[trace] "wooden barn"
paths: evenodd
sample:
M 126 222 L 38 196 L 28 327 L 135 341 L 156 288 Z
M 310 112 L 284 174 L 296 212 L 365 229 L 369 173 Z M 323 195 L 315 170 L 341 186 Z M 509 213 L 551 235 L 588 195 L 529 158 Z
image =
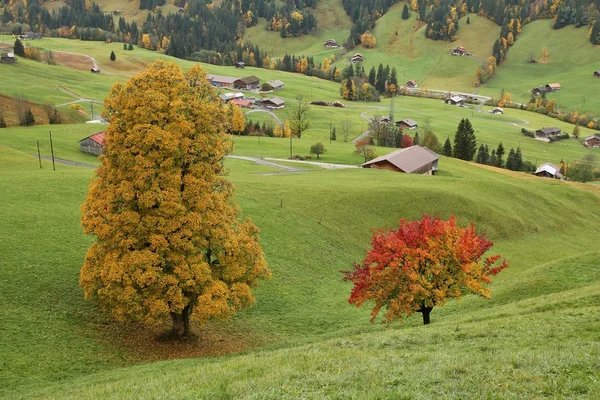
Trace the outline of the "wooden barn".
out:
M 594 147 L 600 147 L 600 134 L 595 134 L 584 138 L 584 142 L 585 146 L 589 148 Z
M 284 100 L 278 97 L 273 97 L 268 99 L 264 99 L 262 102 L 262 106 L 271 109 L 280 109 L 284 108 L 285 104 Z
M 97 155 L 98 156 L 102 154 L 102 150 L 104 146 L 105 138 L 105 132 L 100 132 L 85 138 L 79 141 L 81 151 L 84 152 Z
M 396 122 L 396 126 L 404 130 L 404 129 L 413 130 L 418 128 L 418 123 L 415 121 L 411 119 L 408 118 L 403 120 Z
M 594 71 L 594 77 L 599 78 L 600 78 L 600 70 L 596 70 L 598 71 Z
M 541 138 L 549 139 L 549 138 L 557 136 L 561 134 L 561 129 L 557 127 L 546 127 L 536 130 L 536 134 L 535 132 L 536 137 Z
M 407 148 L 400 149 L 386 155 L 378 157 L 361 165 L 364 168 L 371 168 L 391 170 L 391 171 L 408 173 L 434 175 L 438 169 L 438 163 L 439 155 L 425 147 L 415 145 Z
M 462 97 L 464 96 L 455 95 L 451 97 L 450 97 L 445 100 L 446 103 L 449 104 L 457 106 L 464 106 L 466 101 L 466 98 Z
M 233 89 L 234 87 L 234 83 L 238 78 L 233 77 L 208 74 L 207 79 L 211 84 L 212 85 L 216 87 L 227 88 Z
M 236 79 L 233 84 L 235 89 L 242 89 L 249 90 L 259 88 L 260 84 L 260 80 L 258 77 L 254 76 L 248 76 L 240 79 Z
M 555 165 L 551 163 L 544 163 L 538 167 L 535 173 L 536 176 L 542 177 L 546 177 L 556 179 L 564 179 L 564 177 L 560 172 L 560 168 Z

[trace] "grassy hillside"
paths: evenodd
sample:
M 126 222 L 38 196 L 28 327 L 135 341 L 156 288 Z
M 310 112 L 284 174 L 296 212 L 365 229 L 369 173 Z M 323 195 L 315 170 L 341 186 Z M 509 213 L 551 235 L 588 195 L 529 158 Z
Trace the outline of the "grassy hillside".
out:
M 600 194 L 596 186 L 571 184 L 482 168 L 443 157 L 436 177 L 406 175 L 374 170 L 315 170 L 301 174 L 272 174 L 273 170 L 236 160 L 227 160 L 239 204 L 261 229 L 261 242 L 274 276 L 257 289 L 257 307 L 227 323 L 196 327 L 200 341 L 174 348 L 153 338 L 163 327 L 148 330 L 115 324 L 91 304 L 85 302 L 77 285 L 79 267 L 90 241 L 79 228 L 79 209 L 93 171 L 59 164 L 55 173 L 45 161 L 42 171 L 30 153 L 31 139 L 44 136 L 41 128 L 0 130 L 0 193 L 5 193 L 0 240 L 4 244 L 0 261 L 0 312 L 5 323 L 0 331 L 0 351 L 3 355 L 0 396 L 22 397 L 216 397 L 279 398 L 366 397 L 426 396 L 435 393 L 448 397 L 482 397 L 493 390 L 524 397 L 573 393 L 595 398 L 599 385 L 588 377 L 598 366 L 598 321 L 600 280 L 597 253 L 593 253 L 600 217 L 597 206 Z M 434 310 L 432 326 L 421 328 L 418 315 L 392 327 L 368 323 L 368 309 L 356 309 L 345 302 L 350 289 L 338 272 L 363 257 L 373 227 L 393 227 L 400 218 L 416 219 L 424 212 L 446 218 L 455 213 L 462 225 L 474 220 L 496 244 L 493 250 L 507 257 L 512 266 L 495 279 L 493 300 L 487 302 L 471 296 Z M 66 129 L 55 133 L 56 152 L 67 158 L 76 158 L 72 142 L 84 133 Z M 253 351 L 245 356 L 151 364 L 127 370 L 113 368 L 155 360 Z M 256 154 L 257 138 L 236 138 L 236 153 Z
M 480 92 L 497 96 L 503 88 L 513 94 L 513 98 L 525 102 L 530 99 L 529 89 L 554 82 L 562 83 L 562 90 L 547 96 L 557 100 L 560 110 L 566 111 L 575 110 L 598 113 L 600 109 L 600 79 L 593 77 L 593 71 L 600 69 L 600 47 L 592 45 L 587 39 L 587 29 L 568 26 L 558 30 L 551 29 L 551 20 L 540 20 L 524 25 L 522 33 L 509 51 L 506 59 L 497 72 L 497 76 L 484 85 Z M 540 53 L 545 46 L 548 50 L 548 60 L 544 63 Z M 528 62 L 531 53 L 540 62 L 533 64 Z M 461 25 L 461 31 L 465 25 Z

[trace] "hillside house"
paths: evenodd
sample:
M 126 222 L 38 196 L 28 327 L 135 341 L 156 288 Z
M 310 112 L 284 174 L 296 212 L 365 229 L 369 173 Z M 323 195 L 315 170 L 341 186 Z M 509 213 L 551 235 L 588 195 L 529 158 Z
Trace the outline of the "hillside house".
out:
M 97 67 L 92 67 L 90 70 L 91 73 L 100 73 L 100 69 Z
M 363 61 L 363 57 L 360 53 L 356 53 L 350 58 L 350 62 L 355 63 L 362 63 Z
M 236 62 L 235 65 L 236 68 L 241 69 L 245 68 L 245 63 L 240 61 L 241 62 Z
M 490 113 L 495 114 L 503 114 L 503 109 L 499 107 L 497 107 L 489 111 Z
M 538 138 L 551 139 L 549 138 L 553 137 L 557 136 L 561 134 L 561 129 L 557 127 L 545 127 L 540 129 L 536 130 L 535 135 Z
M 28 31 L 20 35 L 19 34 L 19 39 L 22 40 L 34 40 L 41 39 L 43 38 L 43 34 L 39 32 Z
M 560 172 L 560 168 L 555 165 L 551 163 L 544 163 L 538 167 L 535 173 L 536 176 L 563 180 L 564 176 Z
M 248 76 L 240 79 L 236 79 L 233 84 L 236 89 L 250 90 L 257 89 L 260 87 L 260 80 L 258 77 L 254 76 Z
M 98 156 L 102 154 L 102 150 L 105 144 L 105 132 L 100 132 L 93 135 L 87 137 L 79 141 L 81 151 L 84 152 L 97 155 Z
M 536 96 L 539 95 L 550 92 L 550 90 L 545 87 L 547 86 L 539 86 L 538 88 L 534 88 L 530 90 L 530 93 Z
M 378 157 L 361 165 L 364 168 L 369 168 L 384 169 L 399 172 L 431 175 L 435 174 L 438 169 L 438 163 L 439 155 L 425 147 L 415 145 L 407 148 L 400 149 L 386 155 Z
M 210 84 L 216 87 L 233 89 L 234 87 L 234 82 L 239 78 L 224 76 L 208 74 L 207 76 L 207 80 L 208 80 Z
M 599 78 L 600 78 L 600 70 L 596 70 L 598 71 L 594 71 L 594 77 Z
M 600 134 L 595 134 L 584 138 L 584 145 L 589 148 L 596 147 L 600 147 Z
M 446 99 L 444 103 L 457 106 L 461 106 L 461 107 L 465 105 L 466 99 L 465 97 L 457 95 L 455 95 Z
M 252 101 L 248 100 L 240 99 L 234 99 L 229 102 L 232 104 L 234 104 L 242 108 L 248 108 L 252 109 L 253 108 L 253 104 Z
M 551 92 L 559 90 L 562 88 L 560 84 L 558 83 L 550 83 L 545 86 L 547 90 L 547 91 Z
M 407 119 L 402 120 L 395 123 L 398 127 L 404 130 L 405 129 L 413 130 L 417 128 L 418 128 L 418 124 L 416 121 L 407 118 Z
M 334 39 L 328 39 L 324 41 L 323 45 L 326 47 L 333 48 L 337 48 L 338 46 L 337 41 Z
M 457 56 L 462 56 L 466 53 L 466 49 L 462 46 L 455 47 L 457 48 L 452 49 L 451 54 Z
M 388 124 L 392 122 L 392 120 L 387 116 L 377 116 L 369 119 L 374 122 L 378 122 L 382 124 Z
M 284 108 L 285 104 L 284 100 L 278 97 L 272 97 L 268 99 L 264 99 L 262 102 L 262 106 L 263 106 L 270 109 L 280 109 Z
M 418 82 L 414 80 L 410 80 L 406 82 L 406 87 L 411 88 L 416 88 L 418 87 L 417 83 Z
M 4 52 L 0 54 L 0 62 L 3 63 L 16 63 L 17 59 L 15 57 L 13 52 Z
M 271 80 L 265 83 L 269 84 L 273 89 L 274 90 L 279 90 L 284 89 L 285 86 L 283 81 L 279 80 Z

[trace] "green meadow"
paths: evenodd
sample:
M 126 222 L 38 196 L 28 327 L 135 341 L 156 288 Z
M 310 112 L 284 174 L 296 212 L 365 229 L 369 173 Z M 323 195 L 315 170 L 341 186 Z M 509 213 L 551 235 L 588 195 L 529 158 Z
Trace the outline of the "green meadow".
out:
M 57 164 L 55 172 L 45 159 L 40 170 L 32 144 L 38 139 L 47 152 L 47 130 L 52 128 L 56 153 L 65 159 L 93 164 L 95 160 L 78 153 L 76 140 L 95 131 L 91 126 L 75 125 L 0 129 L 0 190 L 2 194 L 0 278 L 0 351 L 2 355 L 0 397 L 15 398 L 409 398 L 553 397 L 592 398 L 600 396 L 597 374 L 600 348 L 597 332 L 600 327 L 600 267 L 596 243 L 600 219 L 598 186 L 548 180 L 442 157 L 438 176 L 419 176 L 364 169 L 310 171 L 291 174 L 239 160 L 226 160 L 243 215 L 252 217 L 261 230 L 261 243 L 274 277 L 257 288 L 257 306 L 227 322 L 194 327 L 198 341 L 177 346 L 154 339 L 168 325 L 146 328 L 132 324 L 118 325 L 93 304 L 85 302 L 77 285 L 79 269 L 91 239 L 82 234 L 79 210 L 94 169 Z M 462 225 L 472 221 L 496 243 L 492 251 L 506 257 L 512 266 L 494 279 L 491 301 L 469 296 L 433 310 L 431 325 L 424 327 L 418 315 L 393 325 L 369 324 L 369 307 L 358 309 L 346 303 L 350 288 L 339 273 L 363 257 L 373 228 L 394 227 L 401 218 L 416 219 L 425 213 L 446 218 L 455 214 Z M 236 136 L 234 154 L 280 157 L 289 140 Z M 353 163 L 352 144 L 336 143 L 322 159 Z

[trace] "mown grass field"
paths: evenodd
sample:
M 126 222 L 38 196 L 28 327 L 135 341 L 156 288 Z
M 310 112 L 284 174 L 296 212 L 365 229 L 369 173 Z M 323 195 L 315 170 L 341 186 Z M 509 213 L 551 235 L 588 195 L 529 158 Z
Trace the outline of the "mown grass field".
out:
M 31 154 L 32 139 L 45 137 L 45 127 L 0 130 L 0 189 L 4 206 L 0 209 L 2 253 L 0 260 L 1 368 L 0 396 L 12 398 L 125 398 L 156 397 L 199 398 L 366 398 L 547 397 L 595 398 L 600 394 L 597 372 L 599 355 L 600 266 L 595 248 L 600 220 L 598 187 L 547 180 L 442 158 L 439 176 L 417 176 L 370 170 L 314 170 L 300 174 L 274 174 L 272 169 L 237 160 L 226 160 L 239 204 L 261 229 L 261 242 L 274 277 L 257 288 L 257 306 L 228 322 L 194 328 L 201 338 L 192 344 L 172 347 L 152 337 L 163 328 L 145 330 L 134 325 L 118 326 L 96 307 L 84 301 L 77 285 L 79 268 L 91 239 L 84 236 L 79 225 L 79 208 L 94 170 L 58 164 L 55 172 L 46 160 L 41 171 Z M 493 250 L 506 256 L 512 266 L 494 279 L 494 296 L 489 302 L 472 296 L 433 310 L 431 326 L 423 327 L 418 315 L 392 327 L 368 323 L 369 309 L 348 306 L 349 285 L 341 281 L 340 271 L 363 257 L 373 228 L 394 226 L 400 218 L 416 219 L 424 212 L 446 218 L 453 213 L 462 225 L 474 220 L 496 244 Z M 89 158 L 79 158 L 74 142 L 84 132 L 65 126 L 55 131 L 55 149 L 63 158 L 91 162 Z M 262 137 L 263 155 L 256 150 L 257 138 L 236 138 L 236 153 L 278 157 L 278 147 Z M 150 361 L 209 355 L 214 357 L 139 365 Z M 340 149 L 331 149 L 332 158 L 347 154 Z

